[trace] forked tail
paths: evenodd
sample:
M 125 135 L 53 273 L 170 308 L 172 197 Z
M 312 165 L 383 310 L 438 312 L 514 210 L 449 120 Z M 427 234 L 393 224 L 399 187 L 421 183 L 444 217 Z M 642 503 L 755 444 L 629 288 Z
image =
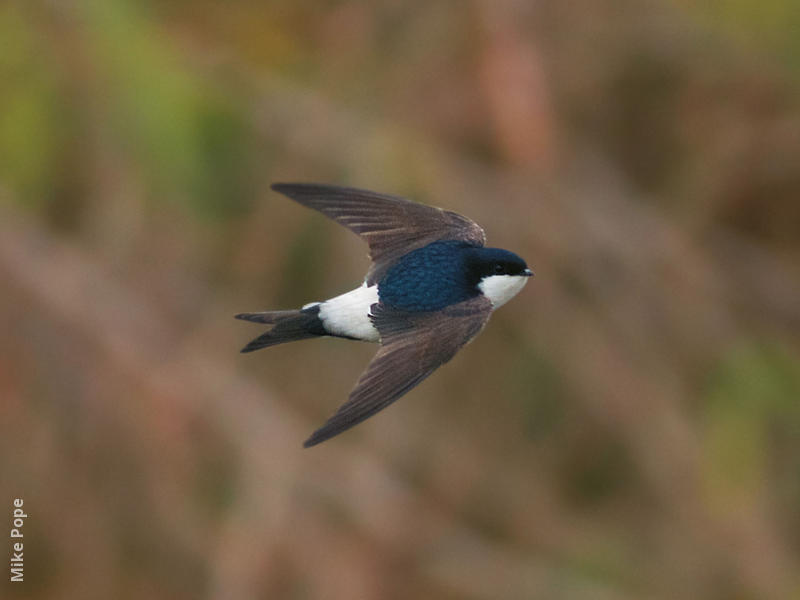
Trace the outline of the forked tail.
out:
M 316 305 L 308 308 L 300 310 L 269 311 L 263 312 L 237 314 L 235 318 L 252 322 L 273 325 L 272 329 L 252 340 L 240 351 L 244 354 L 263 348 L 289 342 L 327 335 L 327 331 L 323 328 L 322 323 L 318 316 L 319 309 Z

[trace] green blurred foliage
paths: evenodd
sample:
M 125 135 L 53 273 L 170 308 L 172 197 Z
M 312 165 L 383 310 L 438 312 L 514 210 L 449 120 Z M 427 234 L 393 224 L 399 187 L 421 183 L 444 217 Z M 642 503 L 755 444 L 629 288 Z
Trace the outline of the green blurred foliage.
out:
M 101 60 L 96 64 L 109 96 L 103 99 L 119 137 L 131 143 L 130 151 L 146 172 L 146 178 L 154 182 L 153 197 L 168 198 L 186 203 L 200 215 L 221 216 L 240 214 L 250 206 L 254 195 L 248 129 L 233 99 L 209 89 L 178 62 L 172 49 L 159 34 L 157 26 L 141 6 L 121 0 L 86 2 L 81 15 L 89 34 L 87 52 Z
M 690 9 L 705 15 L 719 26 L 733 32 L 754 48 L 771 53 L 780 58 L 794 72 L 795 77 L 800 76 L 800 39 L 797 34 L 800 23 L 800 4 L 785 0 L 714 0 L 700 4 L 691 3 Z
M 706 441 L 708 445 L 705 481 L 708 489 L 709 500 L 725 510 L 736 511 L 763 495 L 770 474 L 781 480 L 791 481 L 797 477 L 797 464 L 790 461 L 788 470 L 782 459 L 771 460 L 774 451 L 794 453 L 793 447 L 800 435 L 800 364 L 794 356 L 783 348 L 772 344 L 746 344 L 732 349 L 713 373 L 705 402 L 708 429 Z
M 43 41 L 31 27 L 16 4 L 5 4 L 0 9 L 0 34 L 5 50 L 0 55 L 0 75 L 5 90 L 0 98 L 0 172 L 7 185 L 16 190 L 20 201 L 41 206 L 52 199 L 53 191 L 50 187 L 57 172 L 56 157 L 59 144 L 63 142 L 65 121 L 58 119 L 63 107 L 57 99 L 58 76 L 52 64 L 39 52 Z

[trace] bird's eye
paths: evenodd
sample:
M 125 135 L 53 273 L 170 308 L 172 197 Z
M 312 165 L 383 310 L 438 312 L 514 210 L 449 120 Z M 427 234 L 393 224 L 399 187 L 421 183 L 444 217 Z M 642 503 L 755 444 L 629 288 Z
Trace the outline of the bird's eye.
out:
M 503 265 L 499 263 L 495 265 L 494 270 L 496 274 L 502 274 L 506 271 Z

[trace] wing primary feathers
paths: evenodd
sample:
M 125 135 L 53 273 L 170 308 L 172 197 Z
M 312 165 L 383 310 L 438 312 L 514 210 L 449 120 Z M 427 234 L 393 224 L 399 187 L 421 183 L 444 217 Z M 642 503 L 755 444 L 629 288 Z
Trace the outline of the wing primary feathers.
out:
M 451 306 L 441 311 L 418 313 L 396 310 L 381 304 L 373 305 L 373 321 L 381 336 L 381 347 L 361 376 L 349 398 L 326 423 L 307 439 L 303 446 L 309 447 L 331 438 L 372 416 L 414 388 L 440 366 L 448 361 L 484 327 L 491 312 L 491 303 L 483 295 Z
M 485 234 L 478 225 L 468 218 L 453 212 L 414 202 L 405 198 L 354 188 L 317 184 L 287 183 L 272 184 L 272 189 L 309 208 L 316 210 L 354 232 L 368 243 L 373 264 L 367 275 L 367 280 L 370 285 L 377 282 L 398 258 L 409 252 L 438 240 L 455 240 L 478 246 L 485 245 Z

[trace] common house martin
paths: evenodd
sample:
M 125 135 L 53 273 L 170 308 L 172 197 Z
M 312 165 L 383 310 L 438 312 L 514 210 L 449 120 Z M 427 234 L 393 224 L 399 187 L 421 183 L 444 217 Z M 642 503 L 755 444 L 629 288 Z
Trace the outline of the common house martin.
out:
M 272 326 L 270 330 L 249 342 L 241 351 L 245 353 L 278 344 L 322 336 L 329 336 L 380 343 L 380 348 L 356 384 L 347 402 L 303 443 L 306 448 L 329 439 L 372 416 L 409 391 L 449 360 L 485 326 L 491 313 L 521 291 L 532 273 L 523 259 L 508 250 L 485 247 L 485 234 L 481 227 L 463 215 L 393 196 L 359 189 L 317 184 L 277 183 L 271 188 L 306 207 L 314 209 L 357 234 L 368 244 L 372 263 L 361 287 L 325 301 L 308 303 L 299 309 L 236 314 L 236 318 Z

